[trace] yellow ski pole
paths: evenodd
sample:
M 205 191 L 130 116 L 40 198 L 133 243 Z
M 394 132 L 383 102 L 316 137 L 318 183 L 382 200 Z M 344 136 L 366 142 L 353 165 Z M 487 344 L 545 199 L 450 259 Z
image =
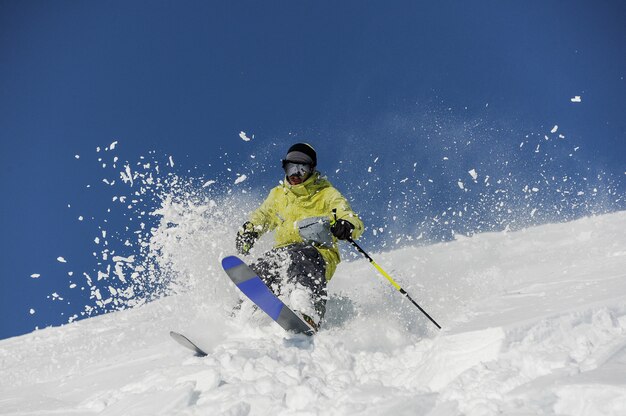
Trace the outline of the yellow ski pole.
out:
M 394 287 L 397 290 L 402 294 L 409 300 L 439 329 L 441 329 L 441 326 L 425 311 L 419 306 L 403 288 L 399 285 L 370 257 L 352 238 L 346 239 L 362 254 L 366 257 L 373 266 L 378 270 L 380 274 L 384 276 Z

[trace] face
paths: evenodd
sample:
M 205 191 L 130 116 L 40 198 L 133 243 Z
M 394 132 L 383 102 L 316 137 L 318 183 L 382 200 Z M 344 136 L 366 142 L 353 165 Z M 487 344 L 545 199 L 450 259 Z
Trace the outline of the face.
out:
M 312 168 L 310 165 L 297 163 L 287 162 L 284 167 L 285 173 L 288 180 L 291 185 L 298 185 L 306 181 L 312 172 Z

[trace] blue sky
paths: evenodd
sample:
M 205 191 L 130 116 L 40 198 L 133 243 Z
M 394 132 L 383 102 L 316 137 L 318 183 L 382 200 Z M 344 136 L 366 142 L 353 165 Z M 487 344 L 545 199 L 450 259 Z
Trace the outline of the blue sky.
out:
M 281 174 L 278 163 L 288 145 L 303 139 L 316 145 L 321 168 L 350 199 L 371 229 L 388 228 L 384 233 L 365 238 L 372 250 L 388 248 L 403 230 L 409 233 L 426 231 L 433 241 L 448 238 L 452 232 L 473 232 L 504 227 L 515 217 L 537 208 L 530 221 L 564 220 L 588 213 L 624 209 L 626 158 L 626 7 L 622 1 L 460 2 L 343 2 L 5 1 L 0 3 L 0 191 L 3 196 L 1 217 L 0 339 L 62 323 L 85 304 L 84 294 L 61 291 L 74 276 L 97 269 L 92 243 L 105 224 L 115 229 L 128 220 L 124 212 L 107 213 L 113 191 L 102 184 L 105 148 L 117 140 L 116 157 L 133 163 L 148 155 L 166 165 L 169 155 L 176 161 L 171 170 L 182 176 L 200 178 L 232 176 L 223 163 L 248 173 L 247 190 L 260 198 Z M 488 176 L 507 181 L 512 212 L 493 211 L 504 196 L 476 187 Z M 451 225 L 437 216 L 451 207 L 474 212 Z M 562 177 L 570 177 L 571 193 L 562 194 Z M 525 186 L 550 188 L 550 192 L 519 191 Z M 240 130 L 256 137 L 247 143 L 238 138 Z M 47 299 L 53 291 L 61 293 L 63 301 Z M 251 152 L 257 155 L 254 172 L 249 168 Z M 476 183 L 468 173 L 473 168 L 480 174 Z

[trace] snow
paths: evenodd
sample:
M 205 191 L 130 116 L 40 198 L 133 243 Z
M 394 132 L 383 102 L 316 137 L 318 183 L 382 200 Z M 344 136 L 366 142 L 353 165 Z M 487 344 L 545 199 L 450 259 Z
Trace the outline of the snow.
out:
M 132 187 L 134 182 L 133 178 L 133 174 L 131 170 L 130 165 L 126 164 L 123 172 L 120 172 L 120 177 L 124 183 L 130 183 L 131 188 Z
M 554 126 L 551 130 L 550 132 L 552 133 L 556 133 L 558 130 L 558 125 L 554 125 Z
M 246 180 L 247 179 L 247 175 L 243 174 L 242 175 L 238 175 L 234 183 L 237 184 L 238 184 Z
M 34 273 L 29 276 L 32 278 L 39 278 L 41 275 L 38 273 Z
M 251 138 L 247 136 L 245 132 L 244 131 L 240 131 L 239 136 L 242 140 L 247 142 L 251 140 Z M 252 137 L 254 137 L 253 135 Z
M 289 335 L 262 314 L 254 313 L 246 302 L 237 316 L 230 316 L 238 294 L 219 267 L 219 258 L 232 249 L 230 240 L 202 246 L 193 224 L 180 222 L 163 237 L 162 255 L 177 258 L 187 290 L 135 308 L 116 312 L 0 341 L 0 406 L 2 415 L 58 414 L 145 415 L 149 414 L 228 415 L 302 414 L 319 415 L 461 415 L 534 414 L 557 415 L 626 415 L 626 233 L 626 211 L 559 224 L 549 224 L 514 232 L 485 233 L 446 243 L 370 254 L 444 328 L 440 332 L 365 260 L 342 262 L 329 286 L 327 321 L 315 338 Z M 200 359 L 170 339 L 169 330 L 179 331 L 198 343 L 209 355 Z M 103 290 L 95 295 L 102 302 L 111 302 Z
M 575 103 L 580 103 L 582 101 L 581 96 L 575 96 L 569 100 L 572 102 Z
M 60 256 L 58 258 L 57 256 L 57 261 L 63 263 L 67 263 L 66 259 L 64 257 Z
M 478 177 L 478 175 L 475 169 L 472 169 L 469 171 L 468 172 L 474 181 L 476 181 Z
M 111 259 L 115 262 L 120 262 L 133 263 L 135 260 L 133 255 L 127 257 L 119 256 L 113 256 L 113 259 Z

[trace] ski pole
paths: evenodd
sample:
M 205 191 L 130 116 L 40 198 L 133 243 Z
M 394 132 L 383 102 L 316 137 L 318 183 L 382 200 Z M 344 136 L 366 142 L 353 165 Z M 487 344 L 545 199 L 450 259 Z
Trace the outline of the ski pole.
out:
M 442 327 L 423 309 L 419 306 L 403 288 L 399 285 L 370 257 L 352 238 L 346 239 L 362 254 L 366 257 L 371 264 L 393 285 L 395 289 L 399 291 L 402 294 L 409 300 L 439 329 Z

